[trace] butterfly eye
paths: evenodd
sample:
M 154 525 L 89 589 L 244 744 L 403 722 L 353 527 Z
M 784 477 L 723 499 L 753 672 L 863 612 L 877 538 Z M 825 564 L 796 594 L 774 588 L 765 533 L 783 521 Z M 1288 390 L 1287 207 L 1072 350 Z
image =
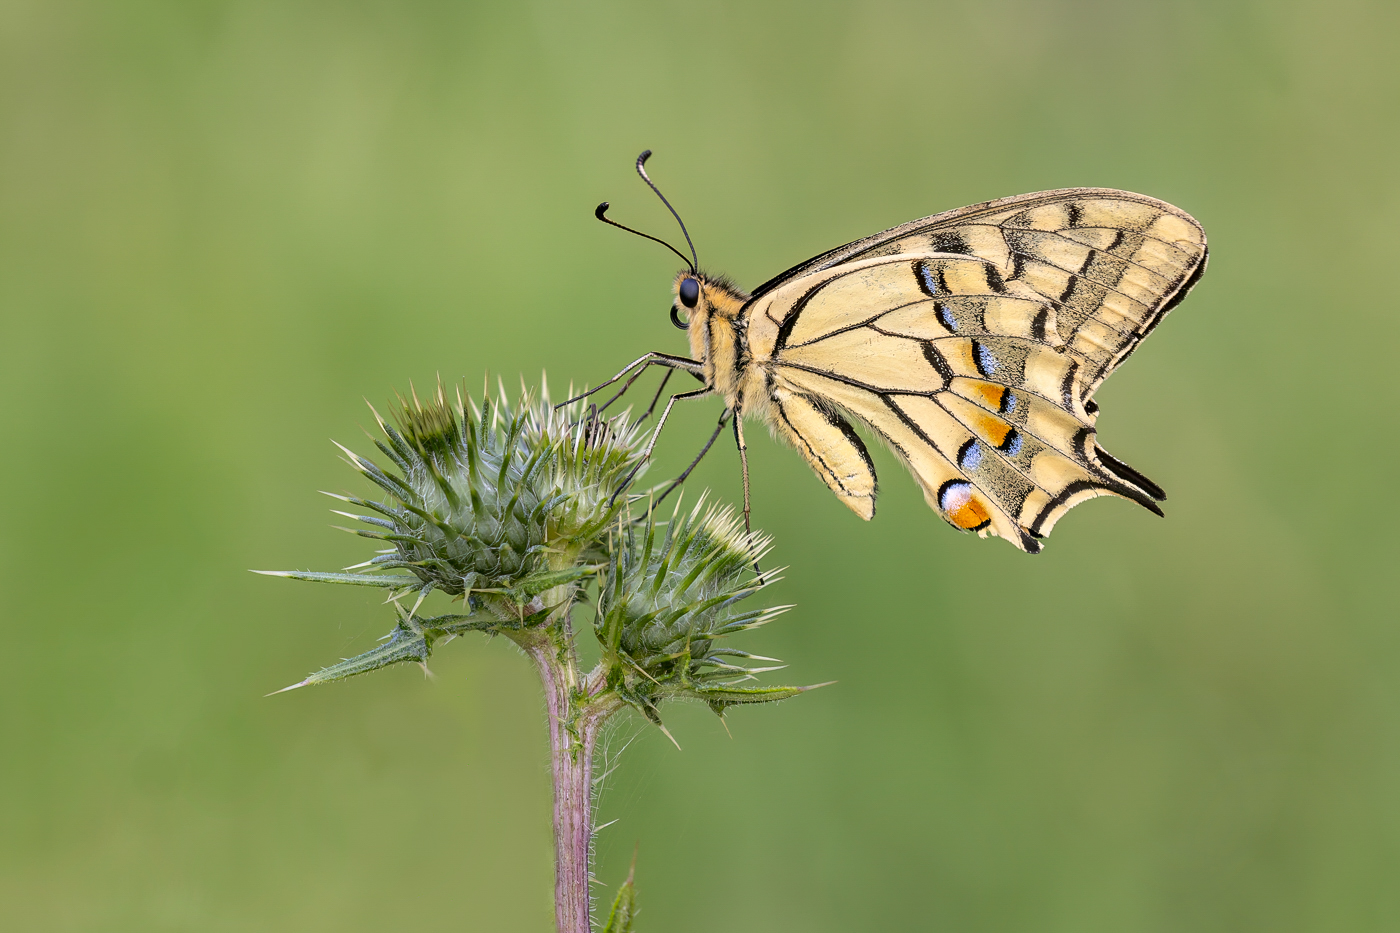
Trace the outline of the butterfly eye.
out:
M 699 283 L 696 279 L 687 277 L 680 283 L 679 290 L 679 297 L 684 306 L 691 309 L 695 308 L 698 302 L 700 291 Z

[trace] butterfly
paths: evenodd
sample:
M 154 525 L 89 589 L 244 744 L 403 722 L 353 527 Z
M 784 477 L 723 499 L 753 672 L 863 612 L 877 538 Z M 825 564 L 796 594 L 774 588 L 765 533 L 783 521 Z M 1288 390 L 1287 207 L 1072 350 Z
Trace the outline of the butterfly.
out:
M 1147 196 L 1113 189 L 1069 188 L 1003 198 L 915 220 L 822 253 L 745 293 L 726 278 L 702 272 L 685 224 L 645 171 L 649 149 L 635 163 L 638 172 L 680 223 L 692 255 L 606 217 L 606 201 L 595 212 L 597 219 L 665 245 L 688 264 L 672 281 L 671 321 L 688 332 L 691 357 L 648 352 L 592 392 L 630 376 L 622 392 L 652 364 L 693 374 L 704 386 L 670 397 L 645 452 L 648 457 L 675 402 L 718 394 L 727 406 L 702 456 L 731 420 L 743 470 L 745 522 L 750 518 L 750 496 L 743 419 L 757 419 L 794 447 L 839 500 L 865 520 L 874 516 L 878 481 L 869 451 L 850 421 L 859 421 L 894 452 L 918 482 L 929 506 L 956 529 L 1001 538 L 1032 554 L 1068 509 L 1100 494 L 1128 498 L 1160 516 L 1165 492 L 1156 484 L 1097 444 L 1095 391 L 1200 280 L 1207 264 L 1206 238 L 1200 224 L 1181 209 Z

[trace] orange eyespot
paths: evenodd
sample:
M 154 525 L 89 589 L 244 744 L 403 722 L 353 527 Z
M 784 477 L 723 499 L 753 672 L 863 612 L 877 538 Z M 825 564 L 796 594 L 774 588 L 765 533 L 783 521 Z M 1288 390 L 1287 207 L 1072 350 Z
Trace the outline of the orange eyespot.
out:
M 990 515 L 985 506 L 975 494 L 972 485 L 964 481 L 955 481 L 944 484 L 938 495 L 939 504 L 948 521 L 956 527 L 965 530 L 978 530 L 990 523 Z

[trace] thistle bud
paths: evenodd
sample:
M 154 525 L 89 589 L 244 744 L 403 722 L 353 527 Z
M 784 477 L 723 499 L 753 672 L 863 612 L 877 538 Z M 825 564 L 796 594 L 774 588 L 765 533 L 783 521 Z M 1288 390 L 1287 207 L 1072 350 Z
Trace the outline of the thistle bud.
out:
M 347 452 L 352 465 L 389 495 L 386 501 L 347 500 L 376 512 L 381 517 L 355 516 L 375 527 L 358 533 L 391 542 L 393 547 L 369 563 L 377 569 L 406 569 L 425 585 L 458 597 L 471 589 L 530 590 L 532 577 L 572 567 L 583 552 L 595 544 L 622 506 L 615 493 L 639 460 L 637 429 L 622 416 L 604 421 L 575 404 L 556 411 L 546 398 L 534 399 L 527 393 L 513 410 L 502 391 L 497 401 L 485 397 L 479 407 L 459 391 L 451 403 L 440 384 L 436 396 L 424 404 L 413 393 L 410 400 L 399 399 L 396 428 L 375 415 L 386 439 L 374 443 L 398 470 L 398 475 L 381 470 L 375 463 Z
M 597 570 L 606 555 L 601 541 L 627 504 L 621 488 L 640 471 L 643 432 L 624 415 L 606 419 L 579 403 L 554 408 L 545 389 L 537 396 L 525 390 L 513 408 L 502 387 L 497 398 L 484 397 L 479 405 L 459 390 L 451 399 L 441 384 L 425 403 L 412 390 L 408 399 L 398 397 L 392 424 L 373 412 L 384 437 L 374 442 L 390 465 L 388 469 L 341 446 L 349 464 L 382 490 L 383 497 L 332 496 L 373 514 L 336 512 L 368 526 L 353 532 L 390 545 L 370 560 L 339 573 L 283 571 L 269 573 L 298 579 L 387 588 L 393 600 L 416 591 L 418 604 L 434 589 L 463 600 L 468 613 L 427 618 L 400 609 L 398 625 L 380 648 L 320 671 L 298 685 L 342 678 L 404 660 L 426 661 L 434 642 L 469 630 L 496 631 L 539 623 L 571 600 L 575 581 Z
M 757 674 L 781 667 L 748 667 L 740 661 L 774 661 L 727 646 L 723 640 L 739 632 L 759 627 L 791 607 L 781 606 L 746 610 L 740 603 L 775 580 L 775 570 L 760 574 L 756 568 L 770 546 L 767 536 L 748 534 L 730 508 L 707 507 L 703 498 L 684 516 L 678 506 L 670 521 L 662 524 L 648 516 L 644 522 L 619 528 L 620 543 L 614 548 L 600 594 L 594 628 L 615 674 L 612 685 L 620 697 L 659 725 L 658 703 L 663 700 L 682 697 L 706 701 L 718 715 L 729 705 L 774 701 L 795 695 L 807 688 L 739 686 Z

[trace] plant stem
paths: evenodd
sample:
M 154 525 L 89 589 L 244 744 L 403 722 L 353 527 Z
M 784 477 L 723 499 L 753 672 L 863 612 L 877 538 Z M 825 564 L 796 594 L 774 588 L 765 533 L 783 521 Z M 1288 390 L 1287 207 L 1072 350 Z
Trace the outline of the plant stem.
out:
M 538 631 L 535 638 L 522 641 L 522 645 L 536 664 L 544 688 L 550 737 L 556 871 L 555 894 L 557 933 L 590 933 L 590 877 L 589 862 L 592 827 L 592 762 L 598 729 L 611 708 L 595 705 L 580 709 L 575 693 L 576 671 L 571 669 L 572 653 L 546 631 Z

